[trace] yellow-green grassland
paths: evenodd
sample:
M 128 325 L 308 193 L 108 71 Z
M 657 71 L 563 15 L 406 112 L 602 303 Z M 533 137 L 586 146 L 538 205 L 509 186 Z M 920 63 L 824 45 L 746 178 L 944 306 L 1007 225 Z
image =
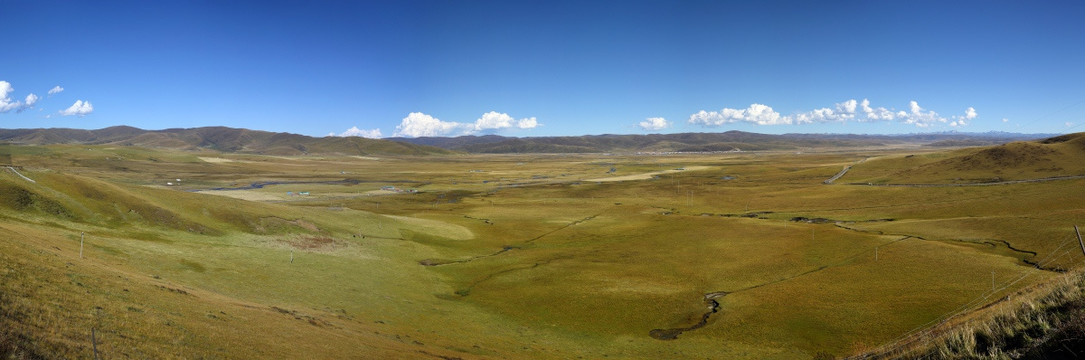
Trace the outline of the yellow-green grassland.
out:
M 947 324 L 969 324 L 1025 306 L 1024 296 L 1067 282 L 1085 263 L 1073 226 L 1085 224 L 1085 134 L 1073 134 L 1047 140 L 958 149 L 916 147 L 680 154 L 570 154 L 378 156 L 278 156 L 99 145 L 0 146 L 16 167 L 0 170 L 0 354 L 15 358 L 123 358 L 604 359 L 821 359 L 880 354 Z M 907 356 L 956 356 L 946 350 L 917 348 Z M 943 330 L 964 339 L 977 332 Z M 847 166 L 848 172 L 826 184 Z

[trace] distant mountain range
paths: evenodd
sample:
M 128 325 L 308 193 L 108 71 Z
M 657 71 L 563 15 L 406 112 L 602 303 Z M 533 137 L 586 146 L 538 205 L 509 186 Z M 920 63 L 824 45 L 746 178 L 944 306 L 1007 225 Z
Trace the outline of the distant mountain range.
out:
M 431 155 L 457 153 L 594 153 L 621 152 L 697 152 L 775 150 L 795 150 L 813 148 L 879 146 L 911 143 L 929 146 L 976 146 L 1001 144 L 1006 142 L 1046 138 L 1059 134 L 1025 134 L 1000 132 L 974 133 L 951 132 L 901 135 L 793 134 L 773 135 L 734 131 L 719 133 L 696 133 L 629 135 L 598 135 L 518 138 L 494 135 L 472 136 L 369 139 L 357 137 L 313 137 L 295 134 L 222 127 L 207 127 L 184 129 L 144 130 L 126 125 L 94 130 L 57 128 L 43 129 L 0 129 L 0 141 L 14 144 L 37 145 L 60 144 L 100 144 L 193 150 L 207 149 L 225 152 L 252 153 L 275 155 L 332 154 L 361 155 Z
M 773 135 L 734 131 L 720 133 L 696 133 L 629 135 L 599 135 L 517 138 L 492 135 L 478 136 L 399 138 L 386 138 L 390 140 L 472 153 L 579 153 L 602 152 L 708 152 L 744 150 L 748 151 L 765 150 L 792 150 L 808 148 L 879 146 L 910 143 L 931 146 L 970 146 L 993 145 L 1014 141 L 1031 140 L 1050 137 L 1058 134 L 1025 134 L 998 132 L 978 133 L 959 133 L 955 132 L 897 135 L 806 134 L 793 134 Z

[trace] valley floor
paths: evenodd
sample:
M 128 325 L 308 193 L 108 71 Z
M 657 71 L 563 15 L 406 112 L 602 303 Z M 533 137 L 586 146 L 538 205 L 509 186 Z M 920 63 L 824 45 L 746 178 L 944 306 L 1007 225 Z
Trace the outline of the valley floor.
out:
M 865 149 L 848 152 L 757 152 L 691 155 L 454 155 L 435 157 L 294 157 L 176 152 L 104 146 L 22 148 L 14 157 L 24 170 L 0 174 L 0 321 L 0 354 L 17 358 L 93 358 L 95 350 L 105 358 L 419 358 L 450 359 L 545 358 L 825 358 L 862 354 L 973 312 L 1080 267 L 1083 256 L 1072 227 L 1085 224 L 1083 162 L 1053 158 L 1049 164 L 964 168 L 960 158 L 980 159 L 984 150 Z M 913 184 L 989 183 L 985 186 L 891 186 Z M 853 167 L 832 184 L 824 184 L 846 166 Z M 1069 176 L 1043 183 L 1014 181 Z M 1058 144 L 1043 144 L 1042 149 L 1066 150 Z

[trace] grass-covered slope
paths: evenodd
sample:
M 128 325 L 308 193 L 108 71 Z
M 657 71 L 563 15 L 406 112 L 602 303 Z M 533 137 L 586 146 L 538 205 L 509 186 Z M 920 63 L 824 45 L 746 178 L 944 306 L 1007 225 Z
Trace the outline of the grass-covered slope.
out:
M 389 262 L 387 257 L 404 258 L 427 256 L 425 249 L 397 243 L 401 233 L 432 234 L 431 224 L 352 210 L 329 211 L 244 201 L 225 197 L 105 181 L 63 171 L 22 170 L 31 182 L 4 168 L 0 180 L 0 357 L 53 359 L 91 358 L 94 347 L 107 358 L 289 358 L 306 357 L 339 358 L 362 357 L 395 358 L 411 354 L 449 355 L 447 349 L 404 344 L 399 334 L 409 336 L 393 304 L 418 296 L 394 296 L 386 291 L 365 294 L 366 289 L 402 288 L 407 293 L 433 283 L 414 262 Z M 361 244 L 360 233 L 378 241 Z M 378 321 L 398 324 L 383 327 Z M 387 317 L 370 318 L 383 312 Z
M 946 152 L 929 152 L 876 158 L 853 167 L 842 182 L 885 184 L 957 184 L 980 183 L 1085 175 L 1085 133 L 1076 133 L 1036 141 L 1016 142 L 995 146 L 963 149 Z

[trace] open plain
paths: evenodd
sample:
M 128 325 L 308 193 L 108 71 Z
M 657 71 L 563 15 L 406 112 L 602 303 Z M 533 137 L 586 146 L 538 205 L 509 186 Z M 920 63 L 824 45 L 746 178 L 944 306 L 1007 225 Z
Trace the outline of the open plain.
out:
M 102 145 L 1 146 L 15 166 L 0 172 L 0 326 L 6 349 L 53 358 L 209 358 L 325 358 L 544 359 L 661 358 L 802 359 L 861 355 L 950 319 L 976 311 L 1081 267 L 1083 258 L 1073 227 L 1085 224 L 1085 136 L 1074 134 L 1046 140 L 977 148 L 875 147 L 685 154 L 451 154 L 422 156 L 266 155 Z M 847 172 L 828 185 L 825 181 L 850 166 Z

